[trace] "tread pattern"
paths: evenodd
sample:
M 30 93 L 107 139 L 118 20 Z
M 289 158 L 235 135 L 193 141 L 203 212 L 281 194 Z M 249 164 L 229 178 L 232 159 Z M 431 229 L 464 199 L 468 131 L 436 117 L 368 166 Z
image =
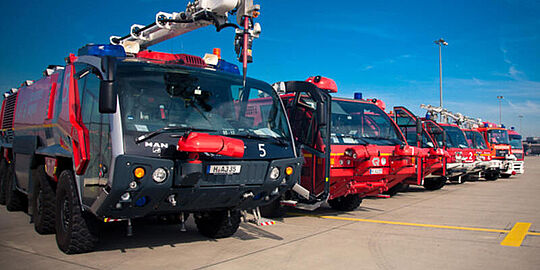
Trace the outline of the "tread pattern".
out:
M 328 201 L 329 204 L 333 209 L 341 211 L 352 211 L 359 207 L 362 201 L 362 199 L 359 194 L 349 194 L 349 195 L 336 198 Z
M 50 234 L 55 232 L 56 201 L 56 196 L 48 177 L 45 173 L 44 166 L 40 164 L 33 172 L 34 185 L 33 204 L 33 217 L 35 230 L 40 234 Z
M 5 205 L 6 204 L 6 200 L 7 180 L 7 162 L 3 159 L 1 160 L 0 161 L 0 203 L 1 205 Z
M 231 216 L 229 220 L 228 215 L 228 211 L 214 211 L 205 213 L 201 215 L 195 215 L 195 220 L 199 233 L 205 236 L 212 238 L 224 238 L 232 236 L 238 229 L 240 222 L 240 212 L 231 210 L 230 213 Z
M 9 211 L 22 211 L 26 209 L 28 200 L 25 195 L 16 190 L 15 189 L 15 178 L 13 164 L 12 162 L 8 167 L 6 177 L 6 187 L 5 191 L 6 193 L 6 209 Z
M 60 175 L 56 195 L 56 240 L 59 248 L 66 254 L 72 254 L 83 253 L 93 251 L 98 240 L 97 231 L 92 228 L 93 223 L 90 217 L 86 217 L 82 211 L 80 205 L 76 190 L 73 173 L 69 170 L 63 170 Z M 61 211 L 62 211 L 65 200 L 67 200 L 70 216 L 70 227 L 65 230 L 62 221 Z

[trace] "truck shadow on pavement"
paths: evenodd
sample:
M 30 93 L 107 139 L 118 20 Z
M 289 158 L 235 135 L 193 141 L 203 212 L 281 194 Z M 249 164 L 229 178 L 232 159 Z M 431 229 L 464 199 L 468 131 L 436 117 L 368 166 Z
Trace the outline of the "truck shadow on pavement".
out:
M 206 237 L 198 233 L 197 228 L 191 216 L 186 223 L 186 227 L 187 231 L 182 232 L 179 224 L 169 224 L 161 222 L 156 219 L 142 219 L 133 221 L 133 236 L 126 236 L 127 228 L 126 223 L 122 222 L 106 224 L 101 228 L 100 240 L 95 251 L 111 251 L 118 250 L 123 253 L 130 249 L 143 248 L 153 249 L 159 247 L 168 246 L 173 248 L 177 246 L 197 242 L 214 242 L 219 240 Z M 245 241 L 266 238 L 276 240 L 284 240 L 280 236 L 261 229 L 252 224 L 245 223 L 241 223 L 239 229 L 232 237 L 233 238 Z

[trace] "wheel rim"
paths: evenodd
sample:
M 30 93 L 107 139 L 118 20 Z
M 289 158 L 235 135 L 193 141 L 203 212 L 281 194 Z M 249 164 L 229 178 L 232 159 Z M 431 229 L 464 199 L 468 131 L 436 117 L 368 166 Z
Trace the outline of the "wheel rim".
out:
M 67 199 L 69 198 L 64 198 L 62 206 L 61 216 L 62 226 L 65 232 L 66 230 L 66 233 L 69 229 L 71 224 L 71 214 L 68 200 Z

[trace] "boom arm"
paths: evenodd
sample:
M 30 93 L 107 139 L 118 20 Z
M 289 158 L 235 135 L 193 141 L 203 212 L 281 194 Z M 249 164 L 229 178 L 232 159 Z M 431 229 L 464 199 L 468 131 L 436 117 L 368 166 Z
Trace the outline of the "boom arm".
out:
M 229 26 L 240 28 L 235 24 L 228 22 L 228 13 L 238 12 L 237 16 L 238 22 L 242 18 L 246 17 L 251 18 L 256 17 L 260 8 L 259 5 L 253 5 L 253 0 L 196 0 L 187 4 L 185 11 L 170 13 L 160 12 L 156 14 L 154 22 L 146 26 L 135 24 L 131 26 L 130 33 L 122 37 L 116 36 L 111 36 L 110 39 L 111 44 L 123 46 L 126 52 L 131 53 L 136 53 L 149 47 L 164 41 L 186 33 L 209 25 L 215 25 L 217 31 Z M 260 28 L 259 23 L 247 26 L 252 29 L 246 29 L 253 37 L 257 38 L 260 32 Z

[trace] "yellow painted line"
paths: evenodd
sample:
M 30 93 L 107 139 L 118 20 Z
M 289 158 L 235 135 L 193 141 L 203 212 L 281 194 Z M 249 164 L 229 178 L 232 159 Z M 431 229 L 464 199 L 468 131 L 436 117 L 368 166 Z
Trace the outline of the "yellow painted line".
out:
M 502 229 L 493 229 L 473 227 L 452 226 L 444 225 L 425 224 L 419 223 L 400 222 L 390 221 L 355 218 L 333 216 L 311 215 L 296 213 L 287 213 L 288 215 L 299 216 L 304 216 L 335 220 L 354 221 L 365 222 L 370 223 L 385 224 L 406 226 L 419 227 L 443 229 L 472 231 L 498 233 L 507 233 L 507 235 L 500 245 L 509 246 L 520 246 L 526 235 L 540 236 L 540 232 L 530 232 L 528 231 L 532 223 L 516 223 L 514 227 L 510 230 Z
M 500 244 L 503 246 L 508 246 L 519 247 L 527 234 L 529 229 L 531 225 L 531 223 L 527 223 L 519 222 L 515 224 L 511 230 Z

